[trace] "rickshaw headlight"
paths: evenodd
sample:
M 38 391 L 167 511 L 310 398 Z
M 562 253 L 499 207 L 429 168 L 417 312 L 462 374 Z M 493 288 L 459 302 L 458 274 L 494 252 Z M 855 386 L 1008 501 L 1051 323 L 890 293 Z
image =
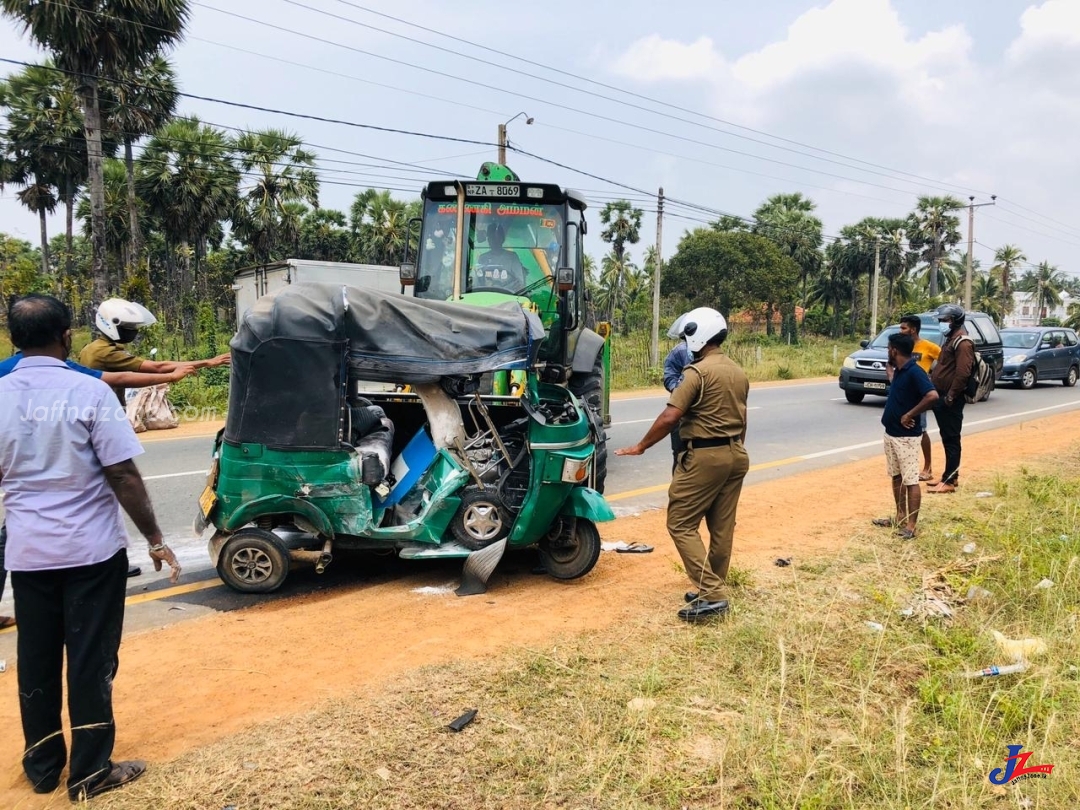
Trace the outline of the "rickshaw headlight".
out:
M 589 474 L 589 459 L 582 460 L 570 459 L 565 459 L 563 465 L 561 480 L 564 482 L 577 484 L 586 480 Z

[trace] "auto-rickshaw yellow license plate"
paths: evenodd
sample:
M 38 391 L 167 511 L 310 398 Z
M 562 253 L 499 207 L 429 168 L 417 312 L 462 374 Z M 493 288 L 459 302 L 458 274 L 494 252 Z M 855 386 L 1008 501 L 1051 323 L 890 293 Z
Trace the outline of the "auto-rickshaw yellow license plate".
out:
M 216 492 L 210 486 L 206 486 L 199 498 L 199 503 L 202 514 L 205 519 L 209 519 L 212 510 L 217 500 Z

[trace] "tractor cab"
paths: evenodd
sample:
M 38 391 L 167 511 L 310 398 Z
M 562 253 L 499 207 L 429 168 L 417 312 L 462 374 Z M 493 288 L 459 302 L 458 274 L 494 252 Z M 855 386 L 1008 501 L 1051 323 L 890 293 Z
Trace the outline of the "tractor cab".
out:
M 425 186 L 418 248 L 414 264 L 407 259 L 401 270 L 401 282 L 420 298 L 487 306 L 515 299 L 540 316 L 548 335 L 539 357 L 547 366 L 546 380 L 563 383 L 570 375 L 578 339 L 585 326 L 586 291 L 582 239 L 586 229 L 583 213 L 587 205 L 578 194 L 551 184 L 522 182 L 508 167 L 485 162 L 475 182 L 434 181 Z

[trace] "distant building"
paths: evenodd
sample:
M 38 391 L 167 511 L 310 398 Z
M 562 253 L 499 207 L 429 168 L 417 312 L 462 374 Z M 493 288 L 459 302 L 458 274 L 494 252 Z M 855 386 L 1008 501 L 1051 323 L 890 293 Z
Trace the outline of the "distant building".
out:
M 1003 326 L 1008 327 L 1023 327 L 1038 326 L 1043 319 L 1050 318 L 1056 318 L 1063 322 L 1068 316 L 1068 306 L 1080 299 L 1073 298 L 1066 294 L 1062 294 L 1062 303 L 1055 307 L 1036 307 L 1036 294 L 1024 292 L 1013 292 L 1013 311 L 1005 316 Z

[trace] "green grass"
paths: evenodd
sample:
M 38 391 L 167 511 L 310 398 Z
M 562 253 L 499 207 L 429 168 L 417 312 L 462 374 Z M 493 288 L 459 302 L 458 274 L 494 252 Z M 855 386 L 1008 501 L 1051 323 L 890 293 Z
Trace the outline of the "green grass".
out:
M 736 337 L 724 345 L 724 351 L 745 370 L 751 382 L 759 382 L 808 378 L 824 376 L 837 376 L 844 358 L 859 347 L 856 340 L 836 340 L 815 336 L 804 336 L 797 345 L 789 345 L 778 339 L 755 334 L 747 334 Z M 626 336 L 615 334 L 612 339 L 612 389 L 621 390 L 662 385 L 662 361 L 675 343 L 663 337 L 659 349 L 660 365 L 653 367 L 650 361 L 650 338 L 645 332 Z
M 368 807 L 379 808 L 814 808 L 1072 808 L 1080 806 L 1080 634 L 1076 632 L 1080 599 L 1080 464 L 1075 447 L 1028 469 L 968 483 L 960 496 L 925 505 L 917 542 L 906 542 L 875 529 L 851 538 L 842 553 L 807 561 L 735 588 L 734 613 L 722 624 L 690 628 L 674 621 L 664 595 L 630 623 L 535 650 L 523 649 L 487 662 L 423 669 L 376 692 L 366 691 L 313 712 L 264 725 L 164 765 L 125 791 L 100 799 L 102 810 L 158 806 L 189 810 Z M 992 628 L 1011 638 L 1041 637 L 1049 650 L 1020 675 L 969 680 L 962 673 L 1008 662 L 994 645 Z M 999 788 L 987 780 L 1012 744 L 1022 744 L 1036 764 L 1054 764 L 1051 777 Z M 952 619 L 905 617 L 901 612 L 924 587 L 935 585 L 954 610 Z M 458 735 L 446 732 L 445 723 L 467 705 L 480 709 L 477 722 Z M 972 584 L 991 590 L 993 599 L 965 604 L 962 598 Z M 977 488 L 997 491 L 996 498 L 974 499 Z M 1033 588 L 1045 576 L 1056 583 L 1049 591 Z M 974 556 L 960 552 L 966 542 L 978 544 Z

